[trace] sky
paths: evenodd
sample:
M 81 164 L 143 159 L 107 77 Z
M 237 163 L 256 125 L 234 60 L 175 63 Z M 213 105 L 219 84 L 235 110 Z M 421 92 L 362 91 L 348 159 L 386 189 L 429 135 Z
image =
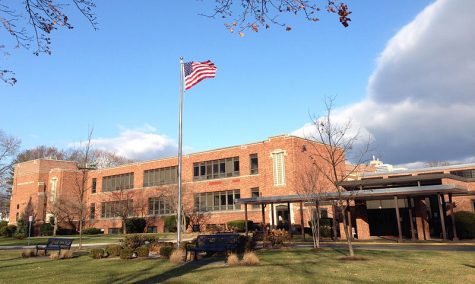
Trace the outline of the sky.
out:
M 326 96 L 336 96 L 337 119 L 351 119 L 373 142 L 374 153 L 387 163 L 411 166 L 418 166 L 430 161 L 475 162 L 475 111 L 475 31 L 471 28 L 475 22 L 475 1 L 468 0 L 372 1 L 347 1 L 352 12 L 350 25 L 347 29 L 340 25 L 336 16 L 322 11 L 319 22 L 312 23 L 293 16 L 283 19 L 293 27 L 291 32 L 276 26 L 257 33 L 248 30 L 243 38 L 226 30 L 223 19 L 212 19 L 198 15 L 211 11 L 213 1 L 132 1 L 119 0 L 115 1 L 96 1 L 99 29 L 95 32 L 85 19 L 73 12 L 70 17 L 75 29 L 57 31 L 52 35 L 53 51 L 51 56 L 34 56 L 31 51 L 13 50 L 10 56 L 2 58 L 1 65 L 15 71 L 18 82 L 15 86 L 0 84 L 0 129 L 22 140 L 22 149 L 48 145 L 65 148 L 85 139 L 89 128 L 94 127 L 94 146 L 137 160 L 152 159 L 176 155 L 178 132 L 179 60 L 182 55 L 186 61 L 212 60 L 219 69 L 216 78 L 203 81 L 184 94 L 183 140 L 185 152 L 193 152 L 265 140 L 270 136 L 285 134 L 301 135 L 307 131 L 311 115 L 320 115 L 324 109 L 323 101 Z

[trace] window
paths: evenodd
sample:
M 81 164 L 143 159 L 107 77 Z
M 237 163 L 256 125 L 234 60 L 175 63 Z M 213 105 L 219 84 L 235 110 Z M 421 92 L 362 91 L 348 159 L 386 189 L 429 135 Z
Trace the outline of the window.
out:
M 157 233 L 157 227 L 155 226 L 151 226 L 147 227 L 147 233 Z
M 96 178 L 92 178 L 92 182 L 91 189 L 92 193 L 96 193 L 97 181 L 97 179 Z
M 160 215 L 173 214 L 172 208 L 168 202 L 162 198 L 156 197 L 152 198 L 149 198 L 148 207 L 149 211 L 148 215 Z
M 53 179 L 52 177 L 51 184 L 51 193 L 50 200 L 51 202 L 55 202 L 56 201 L 57 193 L 57 179 L 55 176 Z
M 130 173 L 103 177 L 102 184 L 102 192 L 114 191 L 126 189 L 130 189 L 134 187 L 134 172 Z
M 255 198 L 260 197 L 260 194 L 258 186 L 257 188 L 251 188 L 251 198 Z M 251 207 L 254 208 L 255 208 L 255 209 L 260 207 L 260 205 L 259 204 L 255 204 Z
M 451 174 L 466 178 L 475 178 L 475 170 L 462 170 L 458 171 L 452 171 Z
M 167 184 L 172 184 L 177 183 L 178 179 L 177 165 L 172 167 L 160 168 L 155 169 L 147 170 L 144 171 L 144 181 L 143 185 L 144 187 L 164 185 Z
M 132 212 L 132 205 L 133 201 L 129 199 L 129 200 L 114 201 L 106 202 L 102 202 L 101 205 L 101 218 L 111 218 L 120 217 L 123 213 L 127 213 L 130 216 Z
M 18 210 L 20 206 L 19 205 L 18 203 L 17 205 L 17 210 Z
M 90 220 L 94 220 L 95 218 L 95 203 L 91 203 L 90 208 Z
M 253 175 L 258 174 L 258 158 L 257 154 L 251 154 L 250 157 L 250 174 Z
M 240 190 L 239 189 L 233 190 L 214 192 L 202 193 L 195 194 L 194 200 L 195 204 L 195 209 L 200 212 L 211 211 L 219 211 L 236 210 L 240 210 L 240 205 L 235 204 L 235 199 L 240 199 Z
M 234 158 L 229 158 L 217 160 L 207 161 L 193 164 L 193 180 L 202 180 L 223 178 L 227 177 L 240 176 L 240 170 L 239 157 L 232 157 Z
M 284 151 L 280 151 L 278 152 L 274 152 L 272 153 L 273 165 L 274 185 L 276 186 L 280 186 L 285 185 L 285 170 L 284 155 Z

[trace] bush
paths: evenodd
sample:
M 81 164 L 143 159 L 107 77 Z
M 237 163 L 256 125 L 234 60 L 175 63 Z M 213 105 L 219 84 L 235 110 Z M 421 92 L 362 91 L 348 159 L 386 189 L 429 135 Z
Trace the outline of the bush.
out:
M 146 220 L 143 218 L 130 218 L 125 221 L 125 224 L 127 233 L 143 233 L 145 229 L 146 225 Z
M 174 249 L 173 247 L 169 246 L 163 246 L 161 247 L 160 248 L 160 252 L 159 252 L 161 256 L 165 258 L 169 258 L 172 253 Z
M 245 220 L 235 220 L 227 223 L 228 228 L 232 229 L 237 232 L 245 232 Z M 248 220 L 248 229 L 249 231 L 253 230 L 253 221 Z
M 259 263 L 259 259 L 255 253 L 253 252 L 247 252 L 249 253 L 245 253 L 243 257 L 242 262 L 241 262 L 243 265 L 250 266 L 258 265 Z
M 15 232 L 16 232 L 17 228 L 15 225 L 8 225 L 4 227 L 1 227 L 0 230 L 0 235 L 3 236 L 8 237 L 12 237 Z
M 73 229 L 59 228 L 58 227 L 57 234 L 58 235 L 73 235 L 78 233 L 77 231 Z
M 227 264 L 230 266 L 235 266 L 239 265 L 239 259 L 237 255 L 235 254 L 230 254 L 227 259 Z
M 109 245 L 105 248 L 105 252 L 110 256 L 111 256 L 115 257 L 120 256 L 120 252 L 122 251 L 122 247 L 119 245 Z
M 8 226 L 8 222 L 6 221 L 0 221 L 0 230 L 3 228 Z
M 147 257 L 149 256 L 149 252 L 150 252 L 148 247 L 146 246 L 140 246 L 142 247 L 138 247 L 135 251 L 138 257 Z
M 134 250 L 133 250 L 129 248 L 125 248 L 121 250 L 120 254 L 120 258 L 123 259 L 129 259 L 133 258 Z
M 237 253 L 241 254 L 247 251 L 253 251 L 256 245 L 256 241 L 251 237 L 246 236 L 242 235 L 239 235 L 238 240 L 237 249 Z
M 51 254 L 50 252 L 49 258 L 52 260 L 59 260 L 60 258 L 60 253 L 58 252 L 52 252 Z
M 145 245 L 154 244 L 158 243 L 159 239 L 158 236 L 154 236 L 138 234 L 133 234 L 135 235 L 127 235 L 121 242 L 123 247 L 132 249 L 133 250 L 137 249 L 137 248 Z
M 86 228 L 82 230 L 82 233 L 85 235 L 93 235 L 102 234 L 104 233 L 100 230 L 102 229 L 94 228 Z
M 62 250 L 59 256 L 61 260 L 62 259 L 69 259 L 73 257 L 73 251 L 71 250 Z
M 26 238 L 28 236 L 24 233 L 22 232 L 18 232 L 18 231 L 14 233 L 13 236 L 14 238 L 19 239 L 21 240 Z
M 174 216 L 169 216 L 165 217 L 164 223 L 164 227 L 165 231 L 171 232 L 175 232 L 177 231 L 176 216 L 172 215 Z
M 272 230 L 269 235 L 269 240 L 272 246 L 274 247 L 283 245 L 284 242 L 290 240 L 290 235 L 287 231 L 278 229 L 274 230 Z
M 49 223 L 43 223 L 40 227 L 40 234 L 43 236 L 51 236 L 53 235 L 54 227 Z
M 466 211 L 460 211 L 454 213 L 456 228 L 458 237 L 461 239 L 470 239 L 475 238 L 475 213 Z
M 181 249 L 176 249 L 178 250 L 173 250 L 169 258 L 171 263 L 175 264 L 179 264 L 184 262 L 186 254 L 185 250 Z
M 21 255 L 23 258 L 34 257 L 36 256 L 36 251 L 32 249 L 24 249 L 21 254 Z
M 105 257 L 105 253 L 103 249 L 92 249 L 90 252 L 89 256 L 94 259 L 100 259 L 104 257 Z

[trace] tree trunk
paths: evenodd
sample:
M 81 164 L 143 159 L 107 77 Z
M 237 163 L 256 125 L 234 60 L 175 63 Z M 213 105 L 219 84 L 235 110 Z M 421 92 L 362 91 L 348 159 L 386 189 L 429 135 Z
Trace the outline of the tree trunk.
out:
M 123 233 L 124 235 L 127 234 L 126 227 L 126 218 L 124 218 L 122 219 L 123 225 Z
M 341 211 L 343 216 L 344 230 L 346 237 L 349 251 L 349 255 L 352 257 L 354 256 L 354 252 L 351 240 L 351 238 L 348 226 L 347 225 L 348 223 L 344 208 L 340 208 L 340 212 Z
M 82 232 L 83 222 L 82 217 L 82 213 L 81 211 L 81 215 L 79 219 L 79 248 L 81 251 L 82 247 Z
M 317 219 L 316 234 L 317 232 L 316 244 L 317 248 L 320 248 L 320 215 L 319 204 L 317 201 L 316 205 L 317 213 Z
M 54 220 L 53 235 L 53 237 L 55 237 L 57 233 L 58 225 L 58 220 L 55 214 Z

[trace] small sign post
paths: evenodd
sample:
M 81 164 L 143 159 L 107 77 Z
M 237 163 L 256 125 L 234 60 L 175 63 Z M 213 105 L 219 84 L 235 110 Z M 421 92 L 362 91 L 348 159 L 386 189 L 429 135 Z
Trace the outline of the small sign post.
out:
M 30 245 L 31 229 L 32 222 L 33 220 L 33 216 L 29 216 L 29 226 L 28 241 L 28 246 Z

